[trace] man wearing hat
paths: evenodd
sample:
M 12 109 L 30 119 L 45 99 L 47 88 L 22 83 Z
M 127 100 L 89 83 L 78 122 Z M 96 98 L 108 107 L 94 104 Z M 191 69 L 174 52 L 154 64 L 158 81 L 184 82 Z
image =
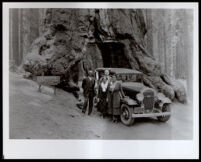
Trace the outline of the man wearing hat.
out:
M 93 108 L 93 99 L 95 95 L 95 80 L 93 76 L 93 72 L 91 70 L 90 72 L 89 70 L 88 75 L 87 77 L 83 79 L 82 85 L 84 97 L 84 103 L 82 111 L 82 113 L 85 113 L 87 108 L 89 102 L 88 115 L 92 114 L 91 113 Z

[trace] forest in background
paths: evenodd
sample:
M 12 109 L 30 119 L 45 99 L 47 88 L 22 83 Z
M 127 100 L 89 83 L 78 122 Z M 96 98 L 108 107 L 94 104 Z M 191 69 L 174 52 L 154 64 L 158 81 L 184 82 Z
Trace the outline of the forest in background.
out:
M 192 79 L 192 67 L 193 45 L 193 14 L 192 10 L 180 9 L 141 9 L 144 19 L 146 27 L 146 32 L 144 36 L 145 47 L 148 53 L 153 56 L 158 63 L 161 67 L 161 71 L 172 77 L 176 79 L 187 79 L 187 84 L 191 84 L 190 80 Z M 9 55 L 10 61 L 18 66 L 23 64 L 25 56 L 29 53 L 30 48 L 32 45 L 33 41 L 41 35 L 49 22 L 48 21 L 52 15 L 48 13 L 48 9 L 10 9 L 9 22 Z
M 34 40 L 42 33 L 43 29 L 43 20 L 45 16 L 45 9 L 10 9 L 9 12 L 9 55 L 10 61 L 14 61 L 14 63 L 18 66 L 22 64 L 24 56 L 27 54 L 30 47 Z

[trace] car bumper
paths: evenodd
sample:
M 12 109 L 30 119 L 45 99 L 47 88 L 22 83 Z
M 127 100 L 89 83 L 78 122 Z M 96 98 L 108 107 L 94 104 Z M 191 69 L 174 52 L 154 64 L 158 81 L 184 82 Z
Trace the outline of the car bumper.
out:
M 162 113 L 152 113 L 138 114 L 132 114 L 132 117 L 135 118 L 149 117 L 165 116 L 170 115 L 171 115 L 171 112 L 164 112 Z

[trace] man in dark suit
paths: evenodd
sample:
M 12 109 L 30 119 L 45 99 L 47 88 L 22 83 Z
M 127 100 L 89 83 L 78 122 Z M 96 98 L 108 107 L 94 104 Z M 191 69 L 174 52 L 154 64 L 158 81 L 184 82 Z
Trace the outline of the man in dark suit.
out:
M 93 77 L 93 73 L 94 72 L 90 71 L 89 70 L 88 75 L 87 77 L 83 79 L 82 85 L 84 97 L 85 99 L 84 98 L 84 103 L 82 111 L 82 113 L 85 113 L 88 105 L 88 101 L 89 102 L 88 115 L 90 115 L 92 111 L 93 107 L 93 99 L 95 95 L 95 79 Z

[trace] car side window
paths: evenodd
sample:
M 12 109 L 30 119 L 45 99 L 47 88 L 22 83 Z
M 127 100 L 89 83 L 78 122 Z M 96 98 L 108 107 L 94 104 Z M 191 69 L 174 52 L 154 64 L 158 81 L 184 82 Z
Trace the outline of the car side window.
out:
M 142 75 L 137 75 L 136 78 L 137 83 L 138 82 L 142 82 Z
M 127 80 L 127 76 L 126 75 L 122 75 L 122 81 L 125 82 Z
M 122 78 L 120 74 L 118 74 L 117 77 L 118 80 L 122 80 Z

